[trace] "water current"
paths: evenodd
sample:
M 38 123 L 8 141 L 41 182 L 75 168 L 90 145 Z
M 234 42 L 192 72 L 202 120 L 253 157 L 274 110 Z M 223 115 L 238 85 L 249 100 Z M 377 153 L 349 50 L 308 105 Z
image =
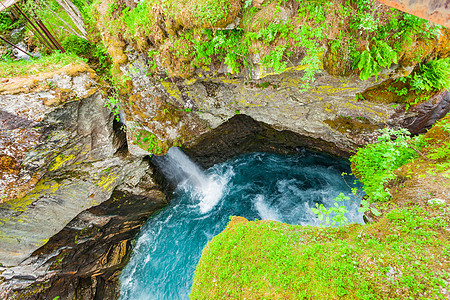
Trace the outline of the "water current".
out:
M 351 197 L 351 191 L 341 176 L 342 171 L 350 173 L 348 161 L 338 159 L 322 154 L 304 151 L 295 155 L 280 155 L 264 153 L 255 153 L 243 155 L 214 166 L 203 172 L 178 148 L 172 148 L 166 156 L 158 161 L 168 179 L 178 183 L 169 206 L 152 217 L 141 230 L 132 258 L 121 274 L 121 299 L 140 299 L 159 300 L 188 299 L 195 269 L 205 245 L 225 228 L 230 216 L 236 215 L 252 220 L 273 220 L 291 224 L 310 225 L 319 225 L 319 219 L 309 210 L 317 203 L 323 203 L 327 208 L 334 204 L 333 200 L 341 191 Z M 345 204 L 349 211 L 346 215 L 350 222 L 363 222 L 361 214 L 356 211 L 361 201 L 352 197 Z M 351 185 L 355 179 L 347 176 L 346 181 Z

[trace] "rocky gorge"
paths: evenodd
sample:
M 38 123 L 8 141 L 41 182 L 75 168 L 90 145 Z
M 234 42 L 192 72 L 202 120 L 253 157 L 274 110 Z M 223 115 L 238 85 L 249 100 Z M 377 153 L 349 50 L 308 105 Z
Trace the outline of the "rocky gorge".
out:
M 387 88 L 400 83 L 393 81 L 418 68 L 405 50 L 400 61 L 383 69 L 379 76 L 363 80 L 355 73 L 336 71 L 335 52 L 329 47 L 321 47 L 320 62 L 314 81 L 304 88 L 304 75 L 307 69 L 302 62 L 302 53 L 290 59 L 282 73 L 263 65 L 257 54 L 249 54 L 250 65 L 237 74 L 224 63 L 196 68 L 188 76 L 161 59 L 152 59 L 141 43 L 158 45 L 157 35 L 138 41 L 112 35 L 106 26 L 117 12 L 100 14 L 109 10 L 106 2 L 96 3 L 99 16 L 97 26 L 112 58 L 116 81 L 122 81 L 120 102 L 111 102 L 108 92 L 109 87 L 87 64 L 78 62 L 66 65 L 55 70 L 34 75 L 1 78 L 0 99 L 0 190 L 0 297 L 8 299 L 118 299 L 118 276 L 131 256 L 134 240 L 141 227 L 152 214 L 167 205 L 172 188 L 151 161 L 151 155 L 163 155 L 170 147 L 179 146 L 201 167 L 206 168 L 242 153 L 265 152 L 292 154 L 304 148 L 341 157 L 348 157 L 364 145 L 375 142 L 381 128 L 405 128 L 414 134 L 425 133 L 450 111 L 450 92 L 444 88 L 421 94 L 421 103 L 413 103 L 417 93 L 413 91 L 401 96 Z M 428 40 L 430 46 L 422 57 L 448 57 L 450 50 L 448 42 L 449 30 L 442 27 L 439 37 Z M 166 18 L 157 25 L 167 41 L 172 36 L 180 36 L 180 23 L 187 28 L 204 26 Z M 443 199 L 449 206 L 448 178 L 437 174 L 442 186 L 423 191 L 423 202 L 436 198 Z M 239 11 L 231 0 L 230 13 L 223 24 L 215 24 L 217 28 L 234 27 Z M 270 21 L 293 18 L 295 8 L 288 4 Z M 417 179 L 404 176 L 402 186 L 414 190 L 409 184 Z M 159 73 L 148 75 L 153 64 L 157 65 Z M 121 6 L 134 8 L 137 4 L 119 2 Z M 258 11 L 264 11 L 266 7 L 257 1 Z M 178 57 L 171 62 L 187 63 Z M 425 40 L 417 40 L 416 48 L 423 44 Z

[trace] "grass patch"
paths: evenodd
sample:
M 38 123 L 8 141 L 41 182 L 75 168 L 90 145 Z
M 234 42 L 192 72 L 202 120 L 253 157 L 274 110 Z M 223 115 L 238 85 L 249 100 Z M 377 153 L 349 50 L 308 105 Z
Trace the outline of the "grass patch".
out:
M 450 224 L 449 205 L 441 206 L 412 206 L 393 210 L 378 223 L 371 225 L 353 225 L 337 228 L 318 228 L 306 226 L 289 225 L 271 221 L 242 222 L 239 218 L 233 218 L 226 230 L 214 238 L 207 246 L 197 267 L 190 299 L 401 299 L 417 299 L 422 297 L 432 299 L 445 299 L 444 288 L 448 288 L 445 280 L 449 279 L 449 257 L 446 251 L 450 245 L 449 232 Z
M 0 61 L 0 77 L 7 78 L 23 76 L 36 75 L 42 73 L 54 71 L 59 69 L 71 63 L 77 64 L 86 62 L 87 61 L 74 54 L 63 54 L 59 52 L 52 53 L 54 54 L 44 56 L 38 59 L 31 59 L 27 61 L 22 60 L 18 61 Z

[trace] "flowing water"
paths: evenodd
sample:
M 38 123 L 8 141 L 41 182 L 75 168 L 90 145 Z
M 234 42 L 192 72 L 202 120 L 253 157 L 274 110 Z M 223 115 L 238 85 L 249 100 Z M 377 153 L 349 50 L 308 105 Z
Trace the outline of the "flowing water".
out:
M 167 155 L 157 161 L 168 179 L 179 184 L 168 207 L 151 218 L 142 229 L 131 259 L 121 274 L 121 299 L 187 299 L 193 279 L 194 271 L 206 243 L 225 228 L 230 216 L 235 215 L 242 216 L 250 220 L 258 219 L 279 221 L 292 224 L 311 225 L 318 225 L 318 218 L 309 210 L 317 203 L 323 203 L 327 208 L 334 204 L 333 200 L 341 191 L 351 197 L 351 192 L 341 176 L 341 172 L 349 172 L 348 162 L 325 155 L 306 151 L 291 156 L 262 153 L 245 154 L 217 165 L 203 172 L 178 148 L 171 148 Z M 362 222 L 362 215 L 356 211 L 360 201 L 352 198 L 345 203 L 349 211 L 346 215 L 350 222 Z M 346 178 L 349 184 L 353 184 L 354 178 Z

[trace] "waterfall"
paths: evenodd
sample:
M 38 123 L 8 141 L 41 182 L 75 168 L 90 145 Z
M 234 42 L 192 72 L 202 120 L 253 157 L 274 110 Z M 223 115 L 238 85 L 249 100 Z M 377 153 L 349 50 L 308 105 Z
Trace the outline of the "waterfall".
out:
M 181 149 L 176 147 L 171 147 L 165 156 L 154 157 L 152 161 L 155 163 L 167 179 L 174 184 L 182 187 L 191 193 L 194 197 L 198 199 L 198 206 L 202 214 L 203 213 L 207 213 L 217 204 L 222 196 L 224 188 L 226 184 L 226 179 L 216 176 L 207 176 L 187 155 L 183 153 Z
M 131 259 L 120 275 L 121 289 L 120 300 L 162 300 L 173 299 L 188 300 L 196 266 L 207 243 L 225 228 L 230 216 L 241 216 L 251 220 L 275 220 L 290 224 L 311 225 L 319 224 L 318 218 L 310 210 L 316 203 L 323 204 L 328 208 L 334 204 L 333 200 L 341 191 L 350 196 L 352 192 L 341 176 L 342 172 L 349 172 L 348 161 L 339 160 L 320 154 L 309 152 L 290 156 L 261 153 L 246 154 L 213 166 L 204 172 L 179 149 L 171 148 L 166 156 L 154 158 L 154 162 L 165 176 L 177 186 L 168 207 L 154 215 L 142 229 Z M 345 204 L 349 212 L 347 216 L 351 222 L 362 222 L 362 214 L 358 212 L 360 198 L 354 201 L 348 200 Z

